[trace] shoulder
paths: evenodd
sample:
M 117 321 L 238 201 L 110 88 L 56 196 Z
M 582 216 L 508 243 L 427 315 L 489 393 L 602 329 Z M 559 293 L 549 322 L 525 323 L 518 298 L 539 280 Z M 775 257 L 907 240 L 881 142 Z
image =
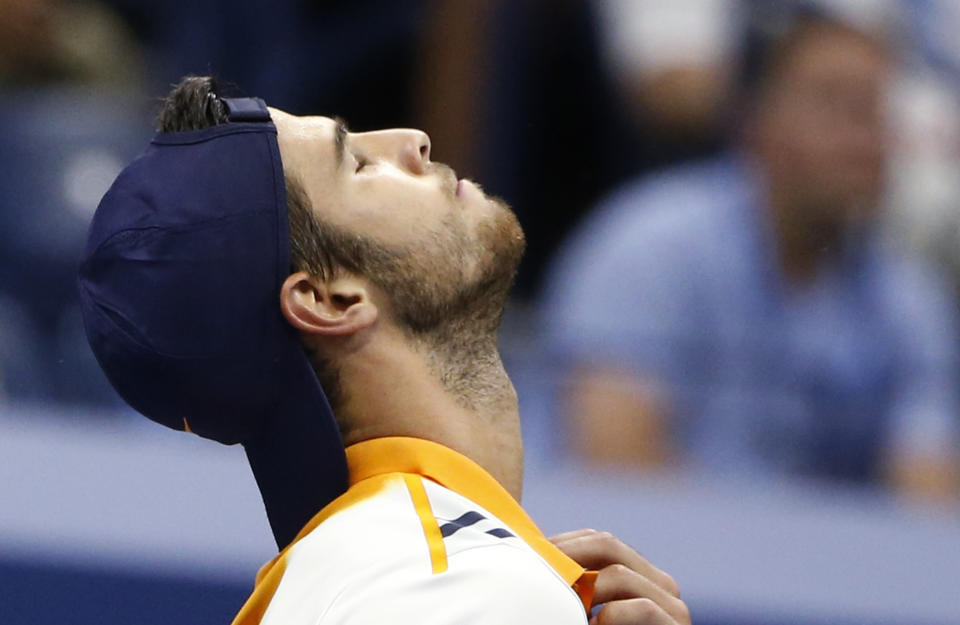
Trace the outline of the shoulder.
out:
M 878 241 L 873 244 L 873 287 L 882 299 L 888 316 L 895 324 L 906 326 L 925 325 L 929 331 L 931 324 L 935 326 L 947 325 L 952 328 L 955 324 L 955 305 L 953 299 L 953 289 L 937 268 L 917 255 L 903 252 Z
M 671 169 L 651 177 L 643 178 L 618 190 L 598 206 L 556 255 L 545 280 L 542 308 L 548 335 L 563 342 L 571 329 L 621 337 L 625 314 L 639 328 L 656 317 L 666 323 L 690 317 L 684 301 L 708 286 L 742 250 L 746 235 L 741 221 L 730 217 L 750 212 L 745 208 L 751 188 L 742 164 L 733 156 Z
M 586 614 L 574 593 L 544 571 L 543 564 L 534 554 L 502 546 L 490 546 L 463 550 L 450 557 L 449 568 L 444 573 L 427 576 L 410 575 L 374 577 L 362 583 L 353 583 L 345 587 L 318 623 L 349 623 L 353 625 L 378 625 L 383 623 L 453 625 L 517 623 L 549 623 L 553 625 L 586 625 Z
M 329 517 L 288 551 L 284 573 L 262 621 L 263 625 L 343 623 L 491 623 L 514 622 L 586 623 L 574 592 L 524 543 L 493 515 L 468 500 L 418 476 L 395 474 L 373 495 Z M 418 497 L 427 496 L 426 505 Z
M 615 190 L 598 204 L 584 223 L 583 232 L 593 234 L 620 232 L 624 229 L 645 231 L 650 229 L 681 232 L 703 220 L 714 218 L 718 208 L 728 201 L 731 196 L 740 194 L 743 181 L 742 168 L 735 157 L 724 157 L 675 167 L 642 177 Z
M 423 532 L 402 475 L 397 474 L 366 484 L 361 483 L 361 490 L 350 489 L 343 499 L 333 502 L 341 507 L 287 549 L 276 565 L 282 574 L 271 596 L 259 598 L 268 603 L 262 621 L 262 625 L 313 623 L 331 606 L 346 586 L 369 577 L 403 574 L 403 567 L 429 566 L 429 557 L 423 546 Z M 259 583 L 254 595 L 272 590 Z
M 647 263 L 660 263 L 680 260 L 692 249 L 698 249 L 705 242 L 720 237 L 726 222 L 726 211 L 745 194 L 746 179 L 738 162 L 733 156 L 673 168 L 638 179 L 619 188 L 597 204 L 558 252 L 552 275 L 554 279 L 564 282 L 573 274 L 601 269 L 605 262 L 621 271 L 625 265 L 634 264 L 643 269 Z

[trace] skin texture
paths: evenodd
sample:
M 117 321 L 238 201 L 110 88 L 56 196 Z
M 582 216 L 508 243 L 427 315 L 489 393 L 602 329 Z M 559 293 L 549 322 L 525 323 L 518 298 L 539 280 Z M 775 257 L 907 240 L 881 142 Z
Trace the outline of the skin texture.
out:
M 321 221 L 365 238 L 392 251 L 399 269 L 394 288 L 417 293 L 416 283 L 434 286 L 424 292 L 450 304 L 445 310 L 454 321 L 427 330 L 411 331 L 395 292 L 388 292 L 373 278 L 340 271 L 320 278 L 302 270 L 289 276 L 281 289 L 280 306 L 287 320 L 299 331 L 307 349 L 336 367 L 345 402 L 337 410 L 338 420 L 350 423 L 345 432 L 345 445 L 381 436 L 412 436 L 439 442 L 466 455 L 485 468 L 519 501 L 522 489 L 522 445 L 516 396 L 496 350 L 496 334 L 502 307 L 523 247 L 523 236 L 514 216 L 503 203 L 487 197 L 473 182 L 458 182 L 451 169 L 430 162 L 430 140 L 423 132 L 405 129 L 345 134 L 342 158 L 337 155 L 337 121 L 323 117 L 296 117 L 272 109 L 286 177 L 298 180 Z M 590 620 L 593 625 L 670 625 L 690 623 L 673 581 L 617 539 L 588 529 L 554 538 L 560 548 L 585 567 L 599 569 L 596 602 L 607 604 Z M 414 261 L 403 251 L 416 250 Z
M 583 529 L 554 536 L 550 540 L 567 555 L 588 569 L 598 571 L 594 600 L 595 610 L 589 621 L 590 625 L 689 625 L 691 621 L 689 610 L 680 597 L 679 587 L 672 577 L 654 566 L 633 549 L 609 533 Z
M 522 452 L 516 396 L 496 350 L 496 332 L 502 305 L 523 246 L 522 232 L 512 213 L 500 202 L 487 197 L 474 182 L 457 180 L 451 169 L 430 162 L 430 139 L 420 131 L 405 129 L 345 134 L 342 160 L 337 157 L 336 121 L 325 117 L 296 117 L 272 109 L 286 176 L 298 179 L 321 220 L 403 254 L 398 260 L 415 286 L 426 285 L 423 297 L 457 302 L 458 293 L 491 281 L 503 290 L 483 298 L 474 317 L 454 315 L 457 305 L 451 304 L 453 322 L 424 332 L 413 332 L 401 321 L 394 297 L 367 277 L 339 271 L 323 280 L 300 271 L 287 278 L 281 293 L 281 307 L 288 321 L 299 330 L 306 347 L 337 368 L 345 403 L 337 409 L 338 418 L 351 424 L 344 437 L 347 445 L 375 437 L 405 435 L 435 440 L 467 455 L 489 471 L 519 500 L 522 487 Z

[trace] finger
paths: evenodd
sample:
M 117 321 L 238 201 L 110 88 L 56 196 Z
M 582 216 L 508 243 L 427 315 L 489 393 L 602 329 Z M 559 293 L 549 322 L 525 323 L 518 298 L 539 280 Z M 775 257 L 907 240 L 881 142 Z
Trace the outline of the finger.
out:
M 685 604 L 677 597 L 667 592 L 661 587 L 649 579 L 621 564 L 613 564 L 601 570 L 596 581 L 594 599 L 595 605 L 631 599 L 644 598 L 652 601 L 678 622 L 684 622 L 689 619 L 689 612 Z
M 550 541 L 556 545 L 558 545 L 567 541 L 589 535 L 594 535 L 600 533 L 596 530 L 592 529 L 580 529 L 559 534 L 549 538 Z
M 673 578 L 653 565 L 633 549 L 608 532 L 591 532 L 569 537 L 556 544 L 563 552 L 582 566 L 589 569 L 598 570 L 613 564 L 622 564 L 657 584 L 668 593 L 676 597 L 680 597 L 679 587 Z M 590 532 L 590 530 L 581 530 L 581 532 Z
M 678 622 L 654 602 L 644 598 L 621 600 L 607 604 L 601 611 L 590 620 L 590 625 L 677 625 Z

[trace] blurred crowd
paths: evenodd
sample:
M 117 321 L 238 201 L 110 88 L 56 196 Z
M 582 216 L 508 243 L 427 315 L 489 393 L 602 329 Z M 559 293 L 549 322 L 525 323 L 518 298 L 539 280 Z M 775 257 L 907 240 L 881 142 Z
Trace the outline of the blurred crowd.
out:
M 948 0 L 203 0 L 189 4 L 156 0 L 0 0 L 0 401 L 12 404 L 46 403 L 109 410 L 120 405 L 86 346 L 73 284 L 89 218 L 115 174 L 149 141 L 156 99 L 184 74 L 214 74 L 290 113 L 342 114 L 356 130 L 409 125 L 432 135 L 433 155 L 512 204 L 527 233 L 528 247 L 505 329 L 504 351 L 535 439 L 527 442 L 544 454 L 652 471 L 681 470 L 799 476 L 892 488 L 936 500 L 960 496 L 960 55 L 960 4 Z

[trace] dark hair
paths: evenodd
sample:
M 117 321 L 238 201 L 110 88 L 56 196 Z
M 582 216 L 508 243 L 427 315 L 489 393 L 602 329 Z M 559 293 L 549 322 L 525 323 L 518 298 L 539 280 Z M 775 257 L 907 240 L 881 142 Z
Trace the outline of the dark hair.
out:
M 868 31 L 808 0 L 763 0 L 748 3 L 749 17 L 746 24 L 739 67 L 739 91 L 742 103 L 755 103 L 757 99 L 776 78 L 783 65 L 812 32 L 823 27 L 845 30 L 876 41 L 881 46 L 889 44 L 886 33 Z
M 228 119 L 226 107 L 219 98 L 220 90 L 217 79 L 211 77 L 190 75 L 183 78 L 172 90 L 162 102 L 156 118 L 156 127 L 159 132 L 176 132 L 202 129 L 226 123 Z
M 334 235 L 327 232 L 314 212 L 307 195 L 299 181 L 285 174 L 285 180 L 291 256 L 291 272 L 302 270 L 322 278 L 332 275 L 338 269 L 330 252 L 331 248 L 336 248 L 338 242 L 329 240 Z M 156 119 L 156 127 L 159 132 L 175 132 L 204 129 L 229 122 L 226 106 L 220 99 L 222 94 L 217 80 L 213 77 L 189 75 L 183 78 L 162 101 Z M 338 372 L 332 365 L 308 350 L 309 359 L 335 413 L 342 400 Z

